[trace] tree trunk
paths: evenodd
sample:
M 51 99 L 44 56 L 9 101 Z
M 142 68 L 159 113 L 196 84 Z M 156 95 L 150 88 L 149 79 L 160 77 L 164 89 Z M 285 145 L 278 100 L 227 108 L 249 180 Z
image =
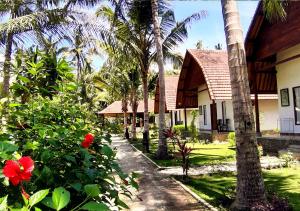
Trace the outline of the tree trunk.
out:
M 224 28 L 227 42 L 228 60 L 231 81 L 232 93 L 232 98 L 234 113 L 234 117 L 236 137 L 236 149 L 237 171 L 237 189 L 236 198 L 231 208 L 234 210 L 246 210 L 251 208 L 256 203 L 266 203 L 264 185 L 258 151 L 257 144 L 252 106 L 251 102 L 246 60 L 243 38 L 239 15 L 235 0 L 221 0 L 224 23 Z
M 156 44 L 157 54 L 157 62 L 159 69 L 159 143 L 157 153 L 157 158 L 160 159 L 165 159 L 168 157 L 167 142 L 164 134 L 165 128 L 165 106 L 166 102 L 165 95 L 165 83 L 164 68 L 163 57 L 162 44 L 160 34 L 160 28 L 158 20 L 158 5 L 157 0 L 151 0 L 152 14 L 153 23 L 154 27 L 154 32 Z
M 147 80 L 148 73 L 148 69 L 145 74 L 144 72 L 142 78 L 143 85 L 143 89 L 144 105 L 144 124 L 143 141 L 143 151 L 146 152 L 150 152 L 149 147 L 149 119 L 148 102 L 148 78 Z
M 137 97 L 136 96 L 136 92 L 134 91 L 133 95 L 135 95 L 131 98 L 133 99 L 131 103 L 132 111 L 133 116 L 131 117 L 133 118 L 132 123 L 132 138 L 134 141 L 137 137 L 136 136 L 136 117 L 138 105 Z
M 2 95 L 3 97 L 7 97 L 9 95 L 10 79 L 11 60 L 12 48 L 13 38 L 13 34 L 11 33 L 7 33 L 7 35 L 5 47 L 5 59 L 3 67 L 3 86 Z

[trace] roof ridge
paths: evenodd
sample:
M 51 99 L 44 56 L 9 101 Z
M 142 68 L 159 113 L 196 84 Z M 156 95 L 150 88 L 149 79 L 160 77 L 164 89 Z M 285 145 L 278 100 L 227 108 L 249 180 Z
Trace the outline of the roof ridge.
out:
M 227 51 L 225 50 L 221 50 L 209 49 L 205 50 L 207 49 L 187 49 L 187 51 L 195 51 L 207 53 L 209 52 L 218 53 L 227 53 Z

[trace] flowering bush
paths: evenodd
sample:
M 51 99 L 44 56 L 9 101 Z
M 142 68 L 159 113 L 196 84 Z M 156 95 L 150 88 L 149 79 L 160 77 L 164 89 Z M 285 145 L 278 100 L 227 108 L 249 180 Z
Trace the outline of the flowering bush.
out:
M 73 98 L 65 94 L 54 96 L 52 100 L 36 96 L 34 101 L 23 104 L 14 103 L 10 104 L 9 115 L 5 132 L 0 133 L 0 169 L 3 175 L 0 174 L 0 198 L 0 210 L 6 210 L 7 207 L 22 208 L 29 210 L 37 206 L 43 210 L 55 209 L 76 210 L 82 209 L 89 210 L 103 210 L 116 209 L 127 206 L 120 198 L 120 194 L 129 195 L 128 186 L 138 187 L 134 180 L 134 175 L 128 175 L 122 172 L 115 160 L 115 153 L 109 146 L 110 136 L 99 129 L 93 120 L 93 116 L 85 106 L 75 103 Z M 56 199 L 63 200 L 62 204 L 55 201 Z

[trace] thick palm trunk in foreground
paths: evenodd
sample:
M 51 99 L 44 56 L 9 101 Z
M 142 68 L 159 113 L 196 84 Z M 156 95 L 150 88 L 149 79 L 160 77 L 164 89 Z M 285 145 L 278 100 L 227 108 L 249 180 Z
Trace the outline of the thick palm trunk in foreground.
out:
M 237 10 L 236 0 L 221 0 L 227 46 L 228 54 L 228 61 L 230 73 L 232 92 L 232 97 L 234 113 L 234 117 L 236 137 L 236 149 L 237 171 L 237 188 L 236 199 L 232 206 L 232 210 L 246 210 L 252 207 L 256 202 L 265 203 L 266 201 L 264 186 L 257 145 L 254 120 L 251 103 L 250 92 L 247 69 L 245 52 L 239 14 Z
M 156 44 L 157 54 L 157 62 L 159 69 L 159 144 L 157 152 L 157 158 L 161 159 L 165 159 L 168 157 L 167 144 L 166 139 L 164 135 L 165 125 L 165 101 L 166 103 L 165 94 L 165 85 L 164 68 L 163 59 L 162 44 L 160 34 L 160 29 L 158 19 L 158 5 L 157 0 L 151 0 L 152 14 L 153 23 L 154 27 L 154 32 Z
M 149 147 L 149 119 L 148 102 L 148 85 L 147 74 L 144 74 L 142 78 L 143 88 L 144 106 L 144 124 L 143 141 L 143 151 L 146 152 L 150 152 Z
M 7 97 L 9 95 L 10 79 L 11 60 L 12 48 L 13 39 L 13 35 L 12 33 L 8 33 L 7 35 L 5 49 L 5 59 L 3 67 L 3 86 L 2 95 L 3 97 Z

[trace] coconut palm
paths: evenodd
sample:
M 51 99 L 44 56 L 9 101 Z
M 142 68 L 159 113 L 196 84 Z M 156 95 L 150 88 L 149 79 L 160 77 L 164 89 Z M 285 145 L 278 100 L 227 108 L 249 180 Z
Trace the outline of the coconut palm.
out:
M 224 23 L 224 27 L 227 45 L 229 70 L 230 70 L 234 116 L 236 139 L 237 181 L 236 199 L 232 205 L 232 210 L 249 210 L 256 203 L 265 203 L 266 201 L 265 191 L 257 145 L 252 105 L 251 101 L 245 52 L 241 25 L 239 15 L 237 8 L 236 1 L 232 0 L 221 0 Z M 282 13 L 282 7 L 278 7 L 279 1 L 275 0 L 268 0 L 264 1 L 266 8 L 278 8 Z M 274 2 L 277 6 L 275 7 L 271 6 Z
M 144 151 L 149 152 L 149 123 L 148 100 L 148 80 L 150 65 L 156 59 L 157 52 L 155 48 L 155 43 L 154 30 L 152 20 L 151 0 L 139 1 L 141 0 L 135 0 L 131 1 L 123 1 L 124 5 L 115 9 L 119 12 L 115 13 L 110 7 L 104 6 L 99 9 L 96 14 L 102 17 L 111 24 L 111 30 L 115 38 L 126 45 L 135 58 L 137 58 L 142 79 L 144 104 L 144 126 L 143 139 Z M 204 13 L 196 13 L 180 22 L 176 22 L 174 13 L 164 1 L 158 1 L 158 11 L 161 18 L 160 28 L 162 41 L 162 49 L 164 57 L 164 61 L 168 60 L 182 62 L 182 58 L 177 56 L 179 55 L 174 53 L 174 48 L 187 37 L 187 25 L 193 21 L 198 20 L 206 14 Z
M 165 127 L 165 106 L 166 102 L 165 93 L 165 79 L 164 68 L 163 55 L 161 38 L 160 33 L 160 28 L 158 20 L 158 4 L 157 0 L 151 0 L 152 15 L 156 45 L 157 57 L 157 62 L 159 69 L 159 143 L 157 153 L 157 158 L 162 159 L 166 159 L 168 156 L 167 144 L 166 139 L 164 135 Z

